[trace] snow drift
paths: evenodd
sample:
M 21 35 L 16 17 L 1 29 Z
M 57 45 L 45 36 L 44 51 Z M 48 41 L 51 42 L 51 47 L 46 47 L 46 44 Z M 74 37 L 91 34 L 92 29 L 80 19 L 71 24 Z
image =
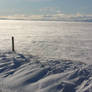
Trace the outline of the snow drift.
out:
M 25 55 L 17 53 L 7 52 L 5 53 L 0 53 L 0 92 L 92 92 L 92 65 L 88 65 L 84 63 L 76 61 L 68 60 L 56 60 L 50 59 L 46 61 L 41 61 L 34 56 L 30 55 Z

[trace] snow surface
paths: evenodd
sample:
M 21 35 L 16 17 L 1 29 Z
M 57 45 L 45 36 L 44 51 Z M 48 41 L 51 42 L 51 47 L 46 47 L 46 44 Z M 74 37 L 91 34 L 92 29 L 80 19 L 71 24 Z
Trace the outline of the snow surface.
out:
M 40 61 L 35 56 L 29 55 L 25 55 L 17 53 L 7 52 L 5 53 L 0 53 L 0 92 L 91 92 L 92 90 L 92 65 L 88 65 L 84 63 L 76 61 L 76 62 L 69 60 L 53 60 L 53 59 L 45 61 L 46 62 Z
M 92 65 L 92 23 L 84 22 L 70 22 L 52 21 L 23 21 L 5 20 L 6 21 L 2 20 L 0 22 L 0 51 L 3 52 L 10 51 L 11 49 L 11 36 L 13 35 L 15 38 L 15 48 L 17 52 L 27 53 L 40 57 L 40 59 L 45 60 L 52 58 L 59 59 L 69 59 L 71 60 L 84 62 L 89 64 L 90 62 Z
M 46 21 L 25 21 L 5 20 L 1 20 L 0 23 L 0 92 L 92 92 L 92 23 L 76 22 L 60 22 L 52 21 L 54 22 Z M 12 34 L 15 38 L 15 46 L 16 52 L 11 52 L 11 38 Z

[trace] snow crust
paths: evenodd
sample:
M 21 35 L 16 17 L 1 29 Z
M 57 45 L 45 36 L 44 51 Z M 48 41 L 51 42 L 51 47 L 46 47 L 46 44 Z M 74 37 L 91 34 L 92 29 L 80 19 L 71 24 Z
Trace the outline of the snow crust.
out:
M 0 53 L 0 92 L 92 92 L 92 65 L 88 65 L 82 62 L 77 61 L 75 62 L 71 60 L 65 60 L 59 59 L 61 60 L 56 60 L 50 59 L 45 61 L 41 61 L 35 56 L 25 54 L 25 55 L 18 53 L 6 52 L 4 53 Z

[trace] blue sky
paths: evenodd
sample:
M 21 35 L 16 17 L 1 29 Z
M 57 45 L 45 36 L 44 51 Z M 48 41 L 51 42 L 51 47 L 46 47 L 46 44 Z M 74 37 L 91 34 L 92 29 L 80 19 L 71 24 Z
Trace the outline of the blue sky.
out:
M 58 19 L 63 18 L 63 19 L 67 17 L 67 18 L 76 17 L 80 17 L 78 18 L 83 17 L 83 19 L 85 15 L 87 19 L 88 18 L 92 18 L 92 0 L 0 0 L 0 16 L 14 16 L 18 15 L 27 16 L 32 16 L 30 17 L 34 19 L 37 18 L 39 19 L 44 17 L 47 18 L 53 17 L 53 19 L 57 19 L 58 17 Z
M 86 14 L 92 14 L 92 0 L 0 0 L 0 15 L 5 15 L 20 14 L 30 15 L 34 14 L 32 15 L 37 14 L 51 14 L 61 12 L 67 14 L 73 14 L 77 13 Z

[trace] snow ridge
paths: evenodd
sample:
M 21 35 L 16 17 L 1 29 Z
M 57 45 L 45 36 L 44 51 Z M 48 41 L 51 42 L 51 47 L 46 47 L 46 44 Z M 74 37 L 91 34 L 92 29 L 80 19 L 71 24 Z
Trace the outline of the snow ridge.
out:
M 57 60 L 53 59 L 49 60 L 42 62 L 44 61 L 39 61 L 35 56 L 29 55 L 25 55 L 17 53 L 7 52 L 3 53 L 0 53 L 0 92 L 92 92 L 92 65 L 88 65 L 84 63 L 76 61 L 68 60 Z

